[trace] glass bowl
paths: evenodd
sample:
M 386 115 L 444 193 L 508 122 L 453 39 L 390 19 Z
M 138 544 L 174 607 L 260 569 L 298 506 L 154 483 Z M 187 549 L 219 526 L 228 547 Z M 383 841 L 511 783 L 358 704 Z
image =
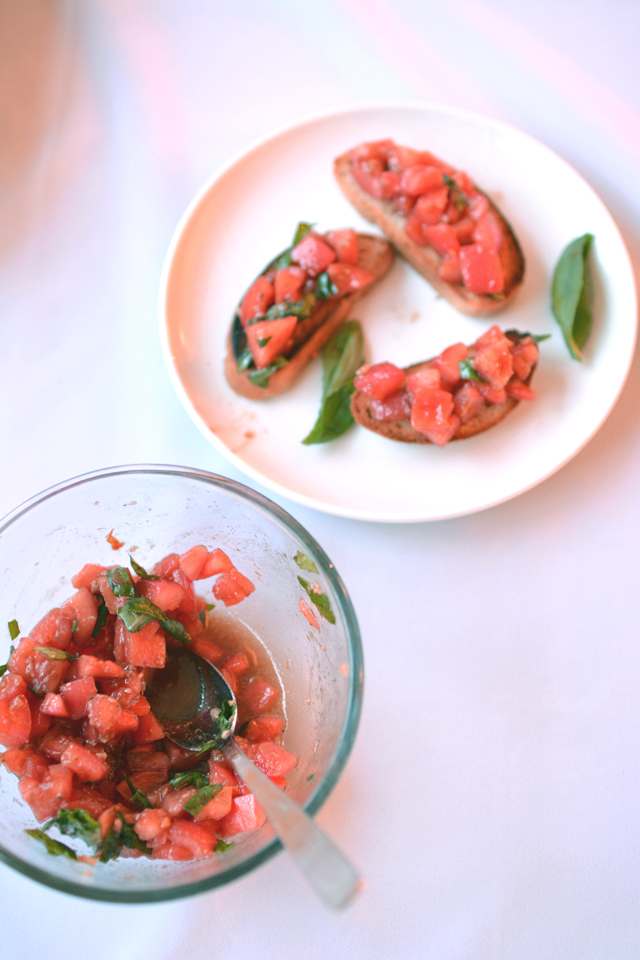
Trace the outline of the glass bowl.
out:
M 298 757 L 298 766 L 287 776 L 289 794 L 312 815 L 318 810 L 336 783 L 354 742 L 360 712 L 362 691 L 362 654 L 358 624 L 348 594 L 335 568 L 316 541 L 284 510 L 246 486 L 201 470 L 161 465 L 128 465 L 87 474 L 52 487 L 18 507 L 0 522 L 0 664 L 8 660 L 11 639 L 6 625 L 15 618 L 26 635 L 49 609 L 59 605 L 74 592 L 70 579 L 87 563 L 127 565 L 129 552 L 142 564 L 155 562 L 171 552 L 181 553 L 196 544 L 222 548 L 256 587 L 254 594 L 227 611 L 262 641 L 282 682 L 286 723 L 283 745 Z M 245 875 L 282 849 L 268 822 L 258 831 L 240 836 L 230 849 L 207 859 L 175 862 L 147 859 L 119 859 L 93 866 L 50 854 L 24 830 L 38 826 L 29 807 L 20 798 L 17 778 L 2 766 L 0 770 L 0 860 L 27 876 L 62 891 L 97 900 L 123 902 L 155 902 L 204 892 Z M 310 586 L 318 583 L 327 598 L 336 623 L 321 616 L 300 580 Z M 300 610 L 302 599 L 315 614 L 320 628 L 312 627 Z M 210 600 L 211 582 L 198 580 L 195 592 Z M 106 538 L 112 533 L 124 545 L 115 551 Z

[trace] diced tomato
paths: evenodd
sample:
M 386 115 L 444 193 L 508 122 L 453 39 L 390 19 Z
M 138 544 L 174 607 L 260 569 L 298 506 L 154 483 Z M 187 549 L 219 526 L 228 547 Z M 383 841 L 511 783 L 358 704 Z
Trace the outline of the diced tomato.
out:
M 192 644 L 194 651 L 200 656 L 214 665 L 218 665 L 225 658 L 225 649 L 210 637 L 199 637 Z
M 439 223 L 431 226 L 425 225 L 422 230 L 423 234 L 439 256 L 444 258 L 453 254 L 458 254 L 460 249 L 460 243 L 455 229 L 449 223 Z
M 140 839 L 146 841 L 154 839 L 162 832 L 169 829 L 171 825 L 171 819 L 163 809 L 146 809 L 137 815 L 133 828 Z
M 256 743 L 253 753 L 253 761 L 258 768 L 269 777 L 274 776 L 283 776 L 292 770 L 297 764 L 297 757 L 280 746 L 270 741 Z
M 64 701 L 59 693 L 47 693 L 40 708 L 41 711 L 48 714 L 52 717 L 69 717 L 69 712 L 65 706 Z
M 95 678 L 123 677 L 126 675 L 123 667 L 110 660 L 99 658 L 91 655 L 81 654 L 75 664 L 76 674 L 77 678 L 88 676 L 92 676 Z
M 98 694 L 89 701 L 88 708 L 88 715 L 89 721 L 97 731 L 100 740 L 105 741 L 114 739 L 119 729 L 119 724 L 123 711 L 121 707 L 116 700 L 105 694 Z
M 124 709 L 130 709 L 140 698 L 145 687 L 144 673 L 141 668 L 124 665 L 125 678 L 104 679 L 100 680 L 101 692 L 108 694 L 118 701 Z
M 152 711 L 144 716 L 139 717 L 137 730 L 132 734 L 131 742 L 136 746 L 157 741 L 164 738 L 164 732 L 154 715 Z
M 506 394 L 518 400 L 531 400 L 535 399 L 535 390 L 525 384 L 518 378 L 514 376 L 507 384 L 505 388 Z
M 498 254 L 494 247 L 482 246 L 475 243 L 460 247 L 460 260 L 464 286 L 470 292 L 479 295 L 496 294 L 501 292 L 504 288 L 504 275 Z
M 31 725 L 30 738 L 33 739 L 41 737 L 47 732 L 51 725 L 53 719 L 46 712 L 40 711 L 43 704 L 43 698 L 34 695 L 29 689 L 25 695 L 29 704 L 31 715 Z
M 328 242 L 336 253 L 339 262 L 357 266 L 359 261 L 359 255 L 357 235 L 356 231 L 350 227 L 345 229 L 335 230 L 329 232 L 325 235 Z
M 408 393 L 406 389 L 401 389 L 392 394 L 384 400 L 372 400 L 370 406 L 371 412 L 374 419 L 384 422 L 391 422 L 409 419 L 411 412 L 411 401 Z
M 429 225 L 434 225 L 438 224 L 447 206 L 449 193 L 448 187 L 445 186 L 421 195 L 418 199 L 412 213 L 412 217 L 416 217 L 422 224 Z
M 210 757 L 209 764 L 209 781 L 212 785 L 220 783 L 224 785 L 228 785 L 235 789 L 238 785 L 238 781 L 232 770 Z
M 499 253 L 503 242 L 503 232 L 494 214 L 490 210 L 475 222 L 475 226 L 473 234 L 473 242 L 484 247 L 492 247 Z
M 107 575 L 103 573 L 98 576 L 96 580 L 96 583 L 107 607 L 109 613 L 114 614 L 117 612 L 118 606 L 117 599 L 110 586 L 108 580 Z
M 136 590 L 139 595 L 145 597 L 161 609 L 165 611 L 171 611 L 177 609 L 180 605 L 184 598 L 184 589 L 177 583 L 167 579 L 150 580 L 144 578 L 137 581 Z
M 105 778 L 109 772 L 109 767 L 103 758 L 106 754 L 98 755 L 90 749 L 75 742 L 71 741 L 60 757 L 60 762 L 74 772 L 82 782 L 87 782 L 100 780 Z
M 72 578 L 71 583 L 77 589 L 84 587 L 90 588 L 92 583 L 100 574 L 104 572 L 106 568 L 100 565 L 88 563 L 84 565 L 80 571 Z
M 298 604 L 300 612 L 301 612 L 307 621 L 314 629 L 319 630 L 319 624 L 317 619 L 304 600 L 300 599 Z
M 468 347 L 463 343 L 459 342 L 447 348 L 433 361 L 433 366 L 439 370 L 442 381 L 449 386 L 453 387 L 461 380 L 460 370 L 460 362 L 466 359 L 468 352 Z
M 475 229 L 475 222 L 469 217 L 464 216 L 452 225 L 460 244 L 468 244 L 473 242 L 473 237 Z
M 267 738 L 272 740 L 281 735 L 284 728 L 284 720 L 280 717 L 273 715 L 263 715 L 261 716 L 252 718 L 247 724 L 244 733 L 249 740 L 256 741 Z
M 169 842 L 186 848 L 190 851 L 193 858 L 197 859 L 210 856 L 214 850 L 216 839 L 212 833 L 200 824 L 183 819 L 174 821 L 168 833 Z
M 70 719 L 78 719 L 88 715 L 88 706 L 90 699 L 98 694 L 95 682 L 93 676 L 86 676 L 62 685 L 59 689 L 59 692 L 67 709 Z
M 400 194 L 392 198 L 391 202 L 394 209 L 405 217 L 408 217 L 414 207 L 417 197 L 405 194 Z
M 473 358 L 473 365 L 478 374 L 496 390 L 504 388 L 513 374 L 513 365 L 509 341 L 505 336 L 503 340 L 486 345 L 477 350 Z
M 183 845 L 166 842 L 153 847 L 152 859 L 159 859 L 171 861 L 184 861 L 192 859 L 192 851 Z
M 538 347 L 530 337 L 526 337 L 511 347 L 511 354 L 514 374 L 522 381 L 526 381 L 533 367 L 536 363 L 538 358 Z
M 403 193 L 416 196 L 444 187 L 444 180 L 442 171 L 435 167 L 422 164 L 415 164 L 404 169 L 401 179 L 401 188 Z
M 349 293 L 359 289 L 373 282 L 374 278 L 373 274 L 369 271 L 359 266 L 353 266 L 347 263 L 336 262 L 329 265 L 327 271 L 329 278 L 335 285 L 340 295 Z
M 196 821 L 200 821 L 208 819 L 220 820 L 231 812 L 233 800 L 233 791 L 231 785 L 224 785 L 216 795 L 196 816 Z
M 66 809 L 82 809 L 87 811 L 90 815 L 99 820 L 103 813 L 112 806 L 112 801 L 96 789 L 84 783 L 74 787 L 71 797 L 64 805 Z
M 246 652 L 239 652 L 227 658 L 223 663 L 220 668 L 236 676 L 240 676 L 250 668 L 250 662 Z
M 474 191 L 468 198 L 468 215 L 475 221 L 479 220 L 489 211 L 489 201 L 483 194 Z
M 233 836 L 239 833 L 259 829 L 266 820 L 266 815 L 252 794 L 234 797 L 231 812 L 219 822 L 219 828 L 220 836 L 224 838 Z
M 410 393 L 415 396 L 419 390 L 429 389 L 439 389 L 442 385 L 440 371 L 436 366 L 425 366 L 412 373 L 407 376 L 407 387 Z
M 263 369 L 271 364 L 287 347 L 297 323 L 297 316 L 287 316 L 280 318 L 256 322 L 247 328 L 247 344 L 257 368 Z
M 69 645 L 71 638 L 71 629 L 73 621 L 58 608 L 50 611 L 33 629 L 30 633 L 30 637 L 37 646 L 49 646 L 65 650 Z
M 500 389 L 494 388 L 491 384 L 483 382 L 473 381 L 475 388 L 484 398 L 488 403 L 502 404 L 506 402 L 507 397 L 505 389 Z
M 158 621 L 152 621 L 136 633 L 130 633 L 119 618 L 115 623 L 114 642 L 114 655 L 116 660 L 120 665 L 127 664 L 138 667 L 149 667 L 160 668 L 164 667 L 166 658 L 166 642 L 164 634 L 159 625 Z
M 384 400 L 403 387 L 406 381 L 406 375 L 402 369 L 389 362 L 384 362 L 370 366 L 361 367 L 354 379 L 355 388 L 361 391 L 374 400 Z
M 280 269 L 276 272 L 274 281 L 275 299 L 275 303 L 288 302 L 298 302 L 302 297 L 303 289 L 308 277 L 306 270 L 298 265 L 294 264 Z
M 35 648 L 40 645 L 38 640 L 31 637 L 23 637 L 9 660 L 9 670 L 20 675 L 37 694 L 43 696 L 48 692 L 55 692 L 68 671 L 69 667 L 68 661 L 53 659 Z
M 19 694 L 11 700 L 0 699 L 0 744 L 9 748 L 16 748 L 24 746 L 29 741 L 31 729 L 31 713 L 28 701 L 24 694 Z
M 350 150 L 349 154 L 351 161 L 356 162 L 373 159 L 386 161 L 391 151 L 396 151 L 403 148 L 398 148 L 392 139 L 387 138 L 382 140 L 377 141 L 365 142 Z
M 405 231 L 408 237 L 417 245 L 423 247 L 429 244 L 423 232 L 423 222 L 421 217 L 416 213 L 415 206 L 407 218 L 405 224 Z
M 255 588 L 251 581 L 243 575 L 234 567 L 231 571 L 222 575 L 215 584 L 213 588 L 213 593 L 215 598 L 221 601 L 227 606 L 234 605 L 240 602 L 254 592 Z
M 145 716 L 150 712 L 150 705 L 148 700 L 143 695 L 130 705 L 129 711 L 138 717 Z
M 300 266 L 314 278 L 325 271 L 329 265 L 336 260 L 336 253 L 328 243 L 315 233 L 309 232 L 300 243 L 295 246 L 291 254 L 292 261 Z
M 136 772 L 153 770 L 154 771 L 163 773 L 166 778 L 171 765 L 169 755 L 162 750 L 158 750 L 155 743 L 149 743 L 140 747 L 136 747 L 127 751 L 126 758 L 127 765 L 130 771 Z M 192 750 L 190 755 L 198 757 Z M 176 747 L 179 751 L 182 748 Z M 171 742 L 167 740 L 167 745 Z
M 204 579 L 222 573 L 228 572 L 233 568 L 233 564 L 225 552 L 218 548 L 214 549 L 216 550 L 211 551 L 200 575 L 200 579 Z
M 73 632 L 73 642 L 80 647 L 90 640 L 96 623 L 98 611 L 96 600 L 87 587 L 83 586 L 63 605 L 62 611 L 75 625 Z
M 169 554 L 153 567 L 152 573 L 166 579 L 179 567 L 180 557 L 176 552 Z
M 352 164 L 351 173 L 356 181 L 366 193 L 378 199 L 388 199 L 402 192 L 400 175 L 391 171 L 385 171 L 380 160 L 365 160 Z
M 453 397 L 448 391 L 436 388 L 422 388 L 415 392 L 412 406 L 411 419 L 412 426 L 417 430 L 426 434 L 429 440 L 441 446 L 450 440 L 459 425 L 459 420 L 453 413 Z
M 454 393 L 454 412 L 459 418 L 461 423 L 465 424 L 484 408 L 486 404 L 483 396 L 470 381 L 465 381 L 461 387 Z
M 25 763 L 28 757 L 33 756 L 38 756 L 34 750 L 22 748 L 8 748 L 0 757 L 0 759 L 9 771 L 19 777 L 23 776 Z
M 455 284 L 462 283 L 462 273 L 459 253 L 453 253 L 444 257 L 438 267 L 438 275 L 440 279 L 448 283 Z
M 181 555 L 180 560 L 180 567 L 190 581 L 198 579 L 209 555 L 207 547 L 199 543 Z
M 252 677 L 244 687 L 241 694 L 241 698 L 244 705 L 250 713 L 257 714 L 264 713 L 271 704 L 277 699 L 278 694 L 278 690 L 261 677 Z
M 163 743 L 171 771 L 182 771 L 190 769 L 200 763 L 202 758 L 197 752 L 184 749 L 166 738 Z
M 272 283 L 266 277 L 261 276 L 254 282 L 245 295 L 242 302 L 240 310 L 241 321 L 245 327 L 249 321 L 256 317 L 264 315 L 274 302 L 275 295 Z

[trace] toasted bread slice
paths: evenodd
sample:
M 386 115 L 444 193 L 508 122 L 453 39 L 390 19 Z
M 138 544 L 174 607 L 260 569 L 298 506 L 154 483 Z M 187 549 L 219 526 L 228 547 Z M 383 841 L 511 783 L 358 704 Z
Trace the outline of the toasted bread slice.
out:
M 293 353 L 287 358 L 289 362 L 270 376 L 266 387 L 257 386 L 249 379 L 248 371 L 238 371 L 231 340 L 231 330 L 228 336 L 225 363 L 225 375 L 228 383 L 236 393 L 253 400 L 264 400 L 281 394 L 289 388 L 310 360 L 315 357 L 347 318 L 354 303 L 370 290 L 372 286 L 387 274 L 394 260 L 394 252 L 389 243 L 381 237 L 365 234 L 358 234 L 358 266 L 370 271 L 374 279 L 351 293 L 330 297 L 317 303 L 310 316 L 298 322 L 294 335 Z
M 349 152 L 338 157 L 334 163 L 334 174 L 340 188 L 347 199 L 366 220 L 377 225 L 383 233 L 411 265 L 446 299 L 459 311 L 472 317 L 489 317 L 505 307 L 514 297 L 523 279 L 525 262 L 521 249 L 511 227 L 494 203 L 486 196 L 490 208 L 502 232 L 503 238 L 499 256 L 504 275 L 504 289 L 499 298 L 489 295 L 481 296 L 470 292 L 460 283 L 449 283 L 439 278 L 438 269 L 443 260 L 431 246 L 420 246 L 410 239 L 405 230 L 406 218 L 396 210 L 390 200 L 377 199 L 363 190 L 352 174 L 352 161 Z
M 389 439 L 407 443 L 432 444 L 425 434 L 414 429 L 409 418 L 395 421 L 383 421 L 376 418 L 373 413 L 372 401 L 364 392 L 355 390 L 351 398 L 351 410 L 355 421 L 367 429 Z M 509 395 L 503 404 L 489 403 L 477 414 L 465 423 L 461 423 L 450 441 L 466 439 L 477 435 L 497 425 L 517 406 L 520 401 Z M 410 375 L 431 364 L 433 360 L 427 360 L 404 368 L 405 374 Z M 524 383 L 529 386 L 536 365 L 534 365 Z

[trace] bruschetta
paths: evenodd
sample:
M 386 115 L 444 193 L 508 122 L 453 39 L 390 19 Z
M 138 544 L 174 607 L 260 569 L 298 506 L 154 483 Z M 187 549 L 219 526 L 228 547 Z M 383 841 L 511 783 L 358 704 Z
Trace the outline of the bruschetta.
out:
M 342 192 L 364 218 L 375 224 L 412 266 L 445 298 L 460 312 L 474 317 L 487 317 L 501 309 L 513 299 L 524 277 L 524 257 L 511 227 L 494 203 L 473 182 L 468 174 L 445 163 L 429 152 L 400 146 L 388 139 L 359 145 L 340 156 L 334 162 L 334 173 Z
M 410 443 L 444 445 L 448 442 L 472 437 L 496 425 L 522 400 L 533 400 L 536 394 L 529 385 L 538 360 L 537 341 L 542 338 L 512 330 L 503 333 L 498 326 L 493 326 L 470 347 L 458 342 L 444 350 L 438 357 L 402 369 L 390 363 L 361 367 L 355 378 L 351 406 L 353 417 L 360 425 L 389 439 Z
M 345 320 L 355 302 L 389 271 L 395 255 L 389 243 L 381 237 L 358 233 L 351 229 L 334 230 L 320 236 L 307 224 L 299 224 L 291 247 L 273 261 L 251 285 L 240 302 L 229 331 L 225 364 L 226 379 L 236 393 L 253 400 L 263 400 L 283 393 L 293 382 L 308 362 L 316 356 Z

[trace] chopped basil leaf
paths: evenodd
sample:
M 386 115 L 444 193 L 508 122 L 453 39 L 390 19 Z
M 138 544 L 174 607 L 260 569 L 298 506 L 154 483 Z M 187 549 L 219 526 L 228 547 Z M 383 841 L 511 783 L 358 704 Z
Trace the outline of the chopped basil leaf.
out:
M 473 380 L 480 382 L 487 382 L 484 378 L 480 376 L 471 364 L 470 360 L 463 360 L 459 362 L 460 375 L 462 379 Z
M 292 248 L 301 242 L 304 238 L 313 228 L 314 224 L 305 222 L 299 222 L 296 228 L 292 244 Z
M 96 622 L 92 632 L 92 637 L 96 638 L 104 627 L 107 621 L 109 611 L 102 595 L 98 595 L 96 598 L 98 605 L 98 613 Z
M 292 247 L 289 247 L 284 251 L 274 260 L 270 263 L 267 269 L 274 268 L 277 270 L 287 267 L 292 263 L 291 257 Z
M 129 777 L 125 776 L 124 778 L 132 793 L 131 801 L 143 809 L 152 808 L 152 804 L 144 793 L 131 781 Z
M 119 813 L 113 826 L 105 838 L 100 849 L 100 861 L 104 863 L 117 857 L 121 852 L 123 848 L 138 850 L 148 855 L 153 851 L 138 836 L 130 825 L 129 825 Z
M 269 336 L 265 338 L 259 338 L 257 339 L 257 343 L 260 348 L 264 348 L 269 342 L 272 338 L 273 337 Z
M 364 339 L 359 321 L 351 320 L 341 326 L 322 350 L 323 377 L 321 407 L 316 421 L 310 433 L 301 441 L 306 445 L 330 441 L 342 435 L 354 423 L 350 408 L 350 398 L 353 391 L 353 377 L 364 361 Z
M 0 666 L 0 678 L 5 673 L 8 668 L 9 661 L 14 652 L 15 648 L 12 644 L 10 647 L 9 658 L 6 664 Z
M 110 587 L 116 597 L 135 597 L 135 589 L 129 572 L 126 567 L 116 567 L 106 571 L 107 579 Z
M 149 580 L 154 580 L 161 579 L 161 577 L 157 575 L 147 573 L 145 569 L 139 564 L 135 561 L 133 557 L 129 554 L 130 563 L 133 570 L 139 577 Z
M 71 848 L 64 844 L 51 838 L 41 829 L 30 829 L 25 831 L 26 833 L 44 844 L 48 852 L 55 856 L 64 856 L 72 860 L 77 860 L 77 855 Z
M 526 331 L 519 331 L 515 329 L 510 329 L 505 331 L 505 335 L 511 339 L 517 339 L 518 342 L 527 338 L 528 337 L 536 344 L 545 340 L 551 338 L 552 334 L 540 335 L 536 335 Z
M 66 650 L 62 650 L 54 647 L 46 646 L 36 646 L 35 650 L 47 657 L 47 659 L 55 661 L 78 659 L 78 654 L 76 654 L 72 657 Z
M 275 304 L 267 310 L 264 315 L 253 318 L 248 325 L 262 321 L 277 319 L 288 316 L 295 316 L 299 319 L 304 319 L 310 316 L 317 301 L 316 295 L 312 292 L 307 294 L 300 300 L 292 303 L 285 301 Z
M 78 618 L 76 618 L 73 623 L 71 627 L 71 637 L 73 637 L 78 625 Z
M 299 567 L 299 568 L 307 571 L 317 573 L 318 571 L 314 562 L 308 557 L 300 551 L 295 554 L 294 560 Z
M 318 298 L 323 299 L 338 295 L 339 291 L 335 283 L 331 280 L 329 275 L 326 271 L 317 276 L 315 291 Z
M 204 627 L 206 627 L 206 612 L 205 610 L 201 610 L 198 615 L 201 622 Z
M 303 587 L 312 602 L 317 608 L 322 616 L 331 623 L 335 625 L 335 616 L 331 609 L 328 597 L 317 587 L 315 588 L 298 575 L 297 579 Z
M 221 839 L 218 839 L 214 848 L 214 852 L 224 852 L 232 848 L 234 844 L 227 843 Z
M 238 360 L 247 348 L 247 340 L 245 331 L 239 314 L 237 311 L 233 319 L 231 329 L 231 346 L 234 357 Z
M 207 785 L 209 781 L 206 775 L 200 771 L 196 770 L 190 770 L 172 777 L 170 781 L 171 786 L 175 789 L 188 785 L 200 788 Z
M 20 633 L 20 629 L 17 620 L 13 620 L 8 622 L 8 627 L 11 640 L 16 639 Z
M 237 359 L 236 369 L 240 372 L 248 369 L 254 365 L 253 357 L 248 347 L 246 347 Z
M 175 639 L 187 643 L 191 642 L 190 636 L 185 628 L 179 621 L 169 618 L 166 613 L 146 598 L 142 597 L 135 597 L 127 600 L 118 610 L 117 614 L 131 634 L 142 630 L 146 625 L 154 620 L 158 621 L 165 632 Z
M 315 773 L 310 773 L 306 778 L 307 782 L 311 782 L 314 778 L 315 777 Z
M 61 808 L 55 818 L 48 821 L 43 828 L 46 831 L 55 826 L 62 834 L 80 839 L 89 845 L 94 846 L 99 843 L 101 834 L 99 822 L 83 809 L 67 809 Z
M 223 784 L 205 785 L 201 788 L 190 798 L 183 804 L 183 809 L 194 817 L 201 812 L 208 803 L 219 793 L 222 788 Z
M 248 375 L 248 379 L 255 385 L 262 388 L 266 388 L 270 377 L 279 369 L 287 364 L 289 360 L 279 355 L 272 364 L 260 370 L 253 370 Z
M 571 356 L 575 359 L 581 361 L 583 357 L 581 352 L 589 336 L 592 324 L 593 284 L 588 259 L 590 250 L 594 237 L 592 233 L 586 233 L 571 242 L 563 251 L 556 266 L 552 283 L 552 307 L 553 313 L 560 326 Z

